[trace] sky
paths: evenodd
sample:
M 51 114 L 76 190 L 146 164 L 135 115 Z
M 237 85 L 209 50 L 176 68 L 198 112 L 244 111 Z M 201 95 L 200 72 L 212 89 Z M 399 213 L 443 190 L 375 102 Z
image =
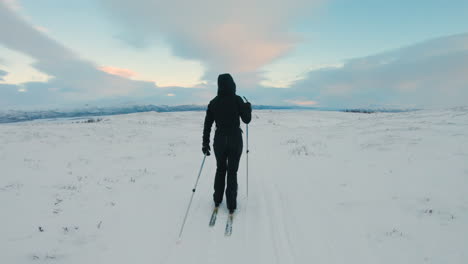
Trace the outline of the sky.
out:
M 0 110 L 118 105 L 123 104 L 207 104 L 217 93 L 216 79 L 220 73 L 230 72 L 236 81 L 238 94 L 245 96 L 254 104 L 314 106 L 319 107 L 363 107 L 418 108 L 453 107 L 467 104 L 468 95 L 468 1 L 455 0 L 451 1 L 315 0 L 245 0 L 229 1 L 201 0 L 197 1 L 181 0 L 164 1 L 156 0 L 90 0 L 72 1 L 50 0 L 0 0 Z

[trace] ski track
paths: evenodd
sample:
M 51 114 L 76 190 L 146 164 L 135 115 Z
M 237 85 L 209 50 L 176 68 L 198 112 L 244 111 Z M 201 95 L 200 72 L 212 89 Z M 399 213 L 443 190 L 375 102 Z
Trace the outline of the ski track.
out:
M 262 215 L 263 222 L 269 226 L 268 235 L 275 257 L 274 259 L 275 263 L 296 263 L 294 259 L 294 255 L 292 252 L 292 246 L 290 242 L 288 229 L 284 218 L 289 216 L 283 205 L 284 201 L 280 196 L 280 192 L 275 183 L 268 179 L 272 174 L 272 170 L 261 168 L 263 169 L 258 168 L 254 170 L 255 174 L 261 181 L 256 182 L 256 186 L 260 186 L 261 202 L 260 207 L 265 209 L 262 210 L 263 216 Z M 268 157 L 267 153 L 260 152 L 259 156 Z M 254 157 L 259 155 L 257 153 Z
M 107 117 L 97 124 L 76 123 L 70 120 L 40 121 L 0 125 L 0 166 L 3 170 L 0 179 L 0 205 L 4 222 L 0 227 L 0 263 L 143 263 L 171 264 L 180 263 L 228 264 L 251 263 L 387 263 L 440 263 L 463 264 L 468 262 L 468 255 L 465 251 L 468 213 L 466 190 L 468 186 L 468 107 L 441 111 L 422 111 L 394 114 L 362 114 L 304 111 L 255 111 L 249 131 L 249 198 L 245 192 L 245 145 L 238 174 L 238 209 L 235 215 L 232 236 L 224 237 L 224 230 L 228 215 L 225 202 L 221 203 L 215 227 L 208 226 L 213 206 L 212 195 L 216 167 L 214 154 L 207 158 L 180 243 L 177 238 L 202 158 L 200 146 L 203 112 L 169 113 L 146 113 Z
M 285 221 L 287 217 L 291 218 L 294 216 L 287 209 L 286 203 L 287 201 L 285 196 L 283 196 L 281 191 L 277 184 L 274 184 L 275 190 L 278 196 L 279 205 L 280 205 L 282 210 L 281 210 L 283 214 L 277 215 L 281 219 L 282 227 L 284 234 L 285 240 L 287 243 L 287 247 L 291 257 L 291 261 L 287 263 L 297 263 L 295 251 L 294 253 L 294 245 L 293 245 L 290 232 L 294 232 L 294 230 L 290 231 L 288 228 L 289 224 Z M 278 211 L 272 210 L 276 213 Z M 292 221 L 292 219 L 289 220 Z
M 289 233 L 285 224 L 284 219 L 285 213 L 284 208 L 281 203 L 282 203 L 278 197 L 278 190 L 273 190 L 271 184 L 268 184 L 263 181 L 262 187 L 263 187 L 264 200 L 264 205 L 267 209 L 267 217 L 269 222 L 270 230 L 270 234 L 274 247 L 276 256 L 275 258 L 277 263 L 295 263 L 289 238 Z M 272 206 L 276 204 L 276 208 Z

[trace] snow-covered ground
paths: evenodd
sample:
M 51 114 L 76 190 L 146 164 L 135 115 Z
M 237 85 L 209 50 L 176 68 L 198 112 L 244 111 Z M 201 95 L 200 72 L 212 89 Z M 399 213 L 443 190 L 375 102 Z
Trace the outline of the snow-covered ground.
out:
M 205 263 L 373 263 L 468 263 L 468 107 L 441 111 L 421 111 L 392 114 L 360 114 L 336 112 L 298 111 L 255 111 L 250 128 L 250 173 L 249 194 L 246 198 L 245 153 L 239 171 L 239 209 L 235 217 L 232 237 L 223 236 L 228 211 L 223 203 L 215 228 L 208 227 L 212 204 L 212 186 L 215 170 L 214 156 L 207 158 L 181 242 L 176 244 L 179 230 L 202 159 L 201 140 L 204 112 L 160 113 L 155 112 L 105 117 L 98 123 L 79 123 L 75 120 L 41 121 L 0 125 L 0 263 Z

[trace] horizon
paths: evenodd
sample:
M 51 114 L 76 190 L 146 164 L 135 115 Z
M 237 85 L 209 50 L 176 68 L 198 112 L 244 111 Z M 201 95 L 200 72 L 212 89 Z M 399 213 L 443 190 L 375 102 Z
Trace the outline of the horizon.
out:
M 466 105 L 468 94 L 468 6 L 466 1 L 411 3 L 400 1 L 366 1 L 352 4 L 343 0 L 291 1 L 280 0 L 271 6 L 266 0 L 226 2 L 221 6 L 210 0 L 188 3 L 181 10 L 179 1 L 172 2 L 141 0 L 134 1 L 86 0 L 74 4 L 55 0 L 38 1 L 28 0 L 0 0 L 0 90 L 0 110 L 41 108 L 45 109 L 79 107 L 91 104 L 100 107 L 117 106 L 123 103 L 137 105 L 168 105 L 207 104 L 216 94 L 216 79 L 219 73 L 230 72 L 237 84 L 238 94 L 246 96 L 253 104 L 262 105 L 343 108 L 442 108 Z
M 148 104 L 146 105 L 140 105 L 98 106 L 87 105 L 83 107 L 73 108 L 57 108 L 53 109 L 47 108 L 42 109 L 16 110 L 0 110 L 0 124 L 24 122 L 38 120 L 44 120 L 81 119 L 91 119 L 95 117 L 111 116 L 153 112 L 161 113 L 176 112 L 204 112 L 207 106 L 202 104 L 198 105 L 194 104 L 186 105 L 160 105 Z M 416 111 L 425 109 L 408 108 L 404 109 L 390 108 L 379 108 L 375 107 L 363 108 L 341 108 L 309 106 L 287 105 L 280 106 L 270 105 L 252 105 L 252 108 L 258 111 L 266 110 L 271 111 L 314 111 L 358 113 L 364 114 L 385 113 L 399 113 Z

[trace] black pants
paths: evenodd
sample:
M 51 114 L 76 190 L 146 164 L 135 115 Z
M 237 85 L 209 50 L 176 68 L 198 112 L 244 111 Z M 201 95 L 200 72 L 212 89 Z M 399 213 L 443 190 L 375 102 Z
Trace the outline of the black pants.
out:
M 232 133 L 227 134 L 221 133 L 216 133 L 214 140 L 214 151 L 217 162 L 217 167 L 214 184 L 214 192 L 213 196 L 215 204 L 219 204 L 222 203 L 225 186 L 227 172 L 227 181 L 226 192 L 227 208 L 234 211 L 237 207 L 236 199 L 238 186 L 237 181 L 237 172 L 242 152 L 243 146 L 242 133 L 240 128 Z

